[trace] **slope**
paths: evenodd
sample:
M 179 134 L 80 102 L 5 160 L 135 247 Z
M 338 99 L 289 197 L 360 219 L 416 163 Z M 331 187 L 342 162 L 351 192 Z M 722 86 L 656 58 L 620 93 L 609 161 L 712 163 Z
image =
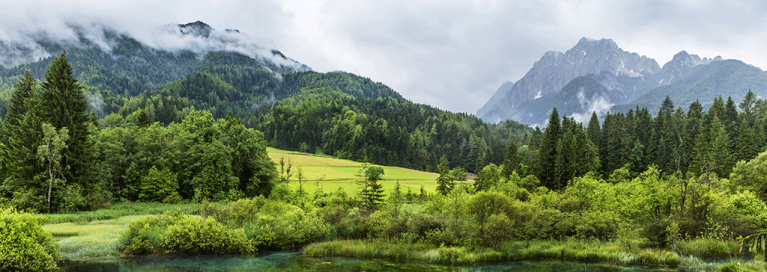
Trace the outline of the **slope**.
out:
M 269 157 L 279 166 L 281 160 L 291 164 L 291 177 L 289 181 L 289 186 L 296 191 L 301 185 L 305 192 L 313 193 L 319 185 L 323 191 L 335 191 L 341 188 L 348 194 L 354 194 L 358 189 L 357 181 L 360 180 L 360 171 L 364 164 L 359 162 L 312 154 L 268 148 Z M 381 166 L 384 170 L 382 183 L 387 194 L 391 193 L 399 180 L 403 194 L 408 191 L 419 192 L 422 186 L 427 192 L 434 192 L 437 185 L 435 181 L 439 174 L 398 167 L 386 166 Z M 298 184 L 298 171 L 300 167 L 304 176 L 302 185 Z
M 660 87 L 649 91 L 632 102 L 614 107 L 612 111 L 625 112 L 637 106 L 642 107 L 647 107 L 651 113 L 656 113 L 667 95 L 676 105 L 685 108 L 691 103 L 698 100 L 707 108 L 717 96 L 730 97 L 735 101 L 741 101 L 747 90 L 751 90 L 760 97 L 767 97 L 767 73 L 758 68 L 744 63 L 738 60 L 726 60 L 698 66 L 685 78 L 669 85 Z

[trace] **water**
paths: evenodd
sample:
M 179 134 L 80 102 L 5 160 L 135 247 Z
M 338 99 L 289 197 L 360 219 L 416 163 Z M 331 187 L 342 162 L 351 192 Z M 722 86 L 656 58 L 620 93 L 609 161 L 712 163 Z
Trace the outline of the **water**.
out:
M 499 272 L 504 271 L 540 272 L 557 271 L 592 271 L 603 272 L 620 271 L 624 272 L 635 271 L 678 271 L 674 268 L 638 266 L 622 266 L 606 263 L 584 263 L 567 261 L 551 260 L 494 263 L 468 266 L 454 266 L 430 264 L 413 262 L 397 262 L 384 260 L 337 257 L 326 257 L 320 258 L 306 257 L 297 252 L 283 252 L 266 253 L 254 256 L 232 255 L 204 256 L 161 256 L 129 257 L 82 261 L 66 261 L 60 264 L 62 271 L 89 271 L 106 272 L 110 271 L 171 272 L 228 271 L 463 271 Z

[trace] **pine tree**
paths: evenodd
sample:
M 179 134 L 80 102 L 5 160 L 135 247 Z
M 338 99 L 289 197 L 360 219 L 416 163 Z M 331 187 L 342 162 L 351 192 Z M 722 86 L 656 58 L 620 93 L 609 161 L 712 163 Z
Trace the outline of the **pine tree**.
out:
M 449 163 L 444 153 L 440 159 L 440 162 L 437 168 L 438 170 L 439 176 L 437 180 L 438 185 L 436 191 L 444 195 L 452 191 L 454 185 L 452 180 L 449 174 Z
M 644 147 L 637 139 L 631 152 L 630 158 L 631 168 L 630 168 L 632 176 L 637 176 L 641 173 L 645 171 L 647 166 L 646 166 L 644 154 Z
M 478 190 L 481 188 L 482 180 L 481 173 L 484 166 L 482 162 L 482 158 L 481 155 L 478 155 L 476 160 L 475 167 L 475 169 L 474 188 Z
M 600 132 L 600 126 L 599 122 L 598 117 L 595 112 L 592 112 L 592 115 L 588 124 L 587 129 L 587 135 L 589 140 L 593 143 L 597 143 L 599 142 Z
M 753 129 L 749 125 L 744 113 L 743 119 L 739 128 L 738 136 L 737 145 L 735 156 L 735 161 L 748 160 L 753 159 L 758 153 L 757 144 L 755 140 L 754 133 Z
M 365 163 L 362 170 L 363 172 L 364 180 L 360 181 L 361 185 L 360 197 L 362 200 L 363 208 L 366 212 L 369 215 L 373 213 L 383 201 L 385 196 L 383 186 L 380 182 L 384 174 L 384 170 L 382 167 L 369 165 Z
M 714 170 L 719 177 L 726 177 L 731 170 L 732 164 L 732 159 L 729 147 L 730 142 L 729 137 L 724 125 L 720 123 L 718 117 L 715 117 L 712 123 L 710 134 L 711 143 L 708 155 L 714 167 Z
M 7 174 L 0 187 L 1 193 L 7 197 L 13 198 L 17 208 L 24 209 L 28 208 L 40 211 L 44 210 L 46 206 L 45 190 L 46 186 L 44 168 L 36 155 L 42 136 L 40 113 L 39 107 L 40 97 L 37 80 L 32 77 L 27 70 L 24 76 L 15 86 L 9 105 L 2 137 L 2 143 L 5 147 L 2 151 L 2 161 Z
M 539 153 L 537 167 L 538 172 L 537 175 L 543 185 L 550 189 L 556 188 L 555 180 L 556 160 L 556 148 L 557 142 L 561 136 L 561 127 L 557 110 L 554 108 L 550 116 L 549 122 L 544 132 L 542 141 L 538 149 Z
M 505 159 L 503 165 L 502 174 L 501 172 L 502 177 L 508 179 L 511 175 L 516 169 L 519 162 L 518 156 L 517 151 L 518 153 L 518 148 L 514 140 L 512 139 L 507 147 L 507 151 Z
M 45 76 L 46 81 L 42 85 L 42 100 L 41 111 L 43 115 L 43 121 L 49 123 L 58 130 L 66 126 L 69 130 L 69 139 L 67 143 L 68 148 L 63 150 L 61 162 L 63 166 L 63 175 L 68 182 L 77 184 L 89 192 L 93 189 L 98 177 L 96 161 L 97 152 L 91 136 L 97 129 L 93 125 L 86 111 L 88 106 L 82 91 L 83 88 L 73 76 L 73 70 L 67 59 L 66 53 L 64 50 L 60 56 L 54 59 L 48 69 Z

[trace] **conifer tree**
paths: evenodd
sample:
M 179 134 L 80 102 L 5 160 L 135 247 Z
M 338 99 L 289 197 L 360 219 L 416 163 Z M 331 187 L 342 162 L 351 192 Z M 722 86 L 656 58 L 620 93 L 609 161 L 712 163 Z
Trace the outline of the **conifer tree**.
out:
M 732 159 L 729 147 L 730 142 L 729 137 L 724 125 L 720 123 L 718 117 L 715 117 L 712 123 L 710 134 L 711 143 L 708 155 L 714 167 L 714 171 L 721 177 L 726 177 L 730 172 L 732 165 Z
M 482 180 L 481 173 L 484 166 L 482 162 L 482 158 L 481 155 L 478 155 L 475 164 L 475 171 L 474 184 L 474 188 L 478 190 L 481 188 L 481 184 Z
M 556 156 L 556 148 L 557 142 L 561 136 L 561 127 L 557 110 L 554 108 L 550 116 L 549 122 L 543 134 L 543 137 L 538 151 L 537 176 L 544 186 L 551 189 L 556 187 L 555 182 Z
M 598 117 L 595 112 L 592 112 L 592 115 L 589 121 L 587 128 L 587 135 L 589 140 L 593 143 L 597 143 L 599 142 L 600 132 L 600 126 Z
M 452 191 L 454 185 L 452 180 L 449 174 L 449 163 L 444 153 L 440 159 L 440 162 L 437 168 L 438 170 L 439 176 L 437 180 L 438 185 L 436 189 L 441 194 L 445 195 L 451 191 Z
M 647 166 L 646 166 L 644 154 L 644 146 L 637 139 L 631 152 L 630 158 L 631 168 L 630 168 L 632 176 L 637 176 L 641 173 L 645 171 Z
M 54 59 L 48 69 L 45 76 L 46 81 L 42 85 L 42 96 L 41 110 L 44 122 L 50 123 L 57 130 L 67 126 L 69 130 L 69 138 L 66 149 L 62 150 L 61 164 L 64 165 L 63 175 L 68 182 L 78 184 L 88 192 L 93 189 L 98 177 L 96 161 L 97 152 L 91 134 L 97 131 L 86 112 L 88 105 L 82 92 L 83 88 L 73 76 L 73 70 L 67 59 L 66 52 L 62 51 L 61 55 Z
M 507 151 L 505 159 L 503 165 L 502 174 L 501 172 L 502 177 L 508 179 L 511 175 L 516 169 L 519 162 L 518 156 L 517 151 L 518 153 L 518 148 L 514 140 L 512 139 L 507 147 Z
M 1 183 L 0 190 L 3 195 L 13 198 L 17 208 L 23 209 L 30 208 L 34 210 L 42 211 L 46 206 L 45 190 L 46 186 L 44 169 L 36 154 L 42 137 L 40 113 L 40 97 L 38 83 L 27 70 L 24 76 L 15 86 L 11 99 L 2 136 L 2 143 L 5 147 L 1 153 L 6 175 Z
M 384 193 L 383 186 L 380 182 L 384 174 L 384 170 L 382 167 L 369 165 L 366 162 L 363 166 L 362 173 L 364 180 L 360 181 L 361 185 L 360 197 L 362 201 L 363 208 L 367 213 L 369 215 L 373 213 L 384 200 L 385 195 Z

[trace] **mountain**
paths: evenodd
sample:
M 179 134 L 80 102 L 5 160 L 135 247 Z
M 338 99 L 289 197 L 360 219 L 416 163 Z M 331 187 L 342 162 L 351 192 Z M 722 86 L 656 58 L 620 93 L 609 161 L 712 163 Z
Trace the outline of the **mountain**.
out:
M 602 114 L 610 110 L 626 111 L 630 105 L 646 106 L 663 100 L 664 96 L 659 100 L 655 98 L 658 93 L 667 93 L 667 91 L 655 91 L 651 98 L 640 98 L 651 90 L 672 85 L 677 86 L 667 90 L 683 88 L 673 84 L 686 80 L 702 67 L 722 62 L 722 57 L 704 58 L 682 51 L 676 54 L 673 59 L 661 67 L 652 59 L 622 50 L 610 39 L 594 40 L 582 38 L 573 48 L 564 53 L 554 52 L 547 52 L 524 77 L 511 86 L 505 83 L 477 114 L 484 120 L 492 122 L 509 119 L 528 124 L 542 124 L 547 120 L 552 108 L 556 107 L 561 114 L 574 117 L 581 122 L 587 121 L 583 116 L 589 117 L 593 111 Z M 583 96 L 573 95 L 576 85 L 578 90 Z M 737 87 L 728 85 L 719 87 L 728 88 Z M 591 74 L 589 79 L 579 78 Z M 714 98 L 704 97 L 708 102 Z M 613 105 L 622 105 L 617 107 L 613 109 Z
M 68 25 L 67 29 L 73 33 L 73 37 L 63 38 L 45 34 L 30 33 L 16 40 L 0 41 L 0 76 L 9 77 L 22 74 L 24 70 L 30 70 L 36 78 L 41 79 L 51 60 L 63 50 L 67 50 L 70 61 L 76 74 L 84 74 L 83 83 L 102 89 L 134 95 L 153 89 L 183 76 L 212 66 L 233 64 L 261 68 L 276 77 L 283 73 L 312 70 L 311 68 L 287 57 L 278 50 L 263 45 L 236 30 L 219 31 L 200 21 L 177 25 L 167 25 L 151 31 L 151 36 L 138 39 L 118 29 L 93 23 L 98 27 L 88 27 L 77 25 Z M 38 59 L 32 59 L 18 56 L 19 52 L 33 52 Z M 7 83 L 0 87 L 10 87 Z
M 725 98 L 730 97 L 735 101 L 740 102 L 749 89 L 760 97 L 767 97 L 767 72 L 738 60 L 722 60 L 696 66 L 688 71 L 685 76 L 671 84 L 653 89 L 631 102 L 613 107 L 612 111 L 623 112 L 636 107 L 647 107 L 651 113 L 656 113 L 659 109 L 662 102 L 667 95 L 677 106 L 686 108 L 693 102 L 697 100 L 706 108 L 711 105 L 714 98 L 721 96 Z
M 260 131 L 271 146 L 311 153 L 327 154 L 342 158 L 433 171 L 443 154 L 450 162 L 450 166 L 473 170 L 479 157 L 483 164 L 503 163 L 507 143 L 513 140 L 523 145 L 533 132 L 531 128 L 511 120 L 491 125 L 473 115 L 448 112 L 426 105 L 411 102 L 384 84 L 359 75 L 343 72 L 319 73 L 261 42 L 233 29 L 220 31 L 200 21 L 186 24 L 168 25 L 149 31 L 149 36 L 135 36 L 121 30 L 94 24 L 87 26 L 67 26 L 76 37 L 64 39 L 33 33 L 13 41 L 0 41 L 0 86 L 0 118 L 4 117 L 15 82 L 28 70 L 42 81 L 53 56 L 65 50 L 74 75 L 84 87 L 90 107 L 99 119 L 101 128 L 128 127 L 141 117 L 164 126 L 180 122 L 194 110 L 208 110 L 216 118 L 235 118 L 246 126 Z M 17 58 L 15 54 L 24 50 L 38 54 L 39 59 Z
M 614 41 L 608 39 L 594 40 L 582 38 L 574 47 L 564 53 L 551 51 L 544 54 L 542 58 L 534 64 L 530 71 L 510 88 L 501 88 L 494 97 L 476 113 L 485 121 L 495 122 L 506 119 L 523 120 L 517 108 L 522 104 L 561 90 L 566 84 L 577 77 L 592 74 L 598 74 L 604 71 L 610 72 L 621 81 L 630 81 L 634 78 L 642 79 L 660 70 L 660 66 L 653 59 L 633 53 L 624 51 L 617 46 Z

